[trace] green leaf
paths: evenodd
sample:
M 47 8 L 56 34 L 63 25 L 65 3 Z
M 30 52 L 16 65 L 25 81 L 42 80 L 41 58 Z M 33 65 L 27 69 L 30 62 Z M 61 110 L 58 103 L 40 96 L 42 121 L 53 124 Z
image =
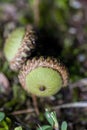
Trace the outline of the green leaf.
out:
M 64 121 L 61 126 L 61 130 L 67 130 L 67 123 L 68 122 Z
M 53 127 L 55 122 L 54 121 L 52 117 L 51 118 L 51 114 L 46 108 L 45 116 L 47 120 L 51 125 Z
M 55 128 L 59 128 L 59 125 L 57 119 L 56 112 L 51 112 L 51 116 L 54 121 L 54 126 Z
M 22 128 L 23 127 L 19 126 L 14 129 L 15 130 L 22 130 Z
M 47 125 L 45 125 L 41 127 L 36 130 L 53 130 L 51 126 Z
M 3 130 L 9 130 L 9 127 L 6 121 L 2 120 L 0 125 L 5 129 Z
M 0 113 L 0 123 L 5 117 L 5 113 L 1 112 Z

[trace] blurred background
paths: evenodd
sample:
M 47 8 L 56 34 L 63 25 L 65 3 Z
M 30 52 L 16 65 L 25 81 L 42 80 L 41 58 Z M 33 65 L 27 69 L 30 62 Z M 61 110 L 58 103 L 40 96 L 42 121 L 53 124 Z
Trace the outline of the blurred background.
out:
M 14 130 L 15 127 L 20 125 L 23 126 L 24 130 L 34 130 L 37 128 L 37 124 L 44 125 L 42 124 L 47 124 L 44 115 L 45 108 L 47 108 L 55 110 L 60 125 L 63 120 L 67 121 L 68 129 L 71 130 L 87 130 L 87 0 L 0 0 L 0 111 L 6 114 L 10 121 L 10 123 L 7 122 L 8 129 L 2 129 L 5 130 Z M 46 56 L 50 55 L 60 59 L 60 61 L 64 63 L 67 68 L 69 72 L 69 83 L 67 87 L 62 89 L 55 95 L 51 97 L 47 98 L 36 98 L 37 102 L 39 111 L 39 117 L 34 110 L 35 108 L 32 97 L 29 95 L 22 89 L 17 77 L 17 73 L 13 72 L 9 67 L 8 63 L 4 56 L 3 49 L 5 41 L 11 31 L 18 27 L 24 27 L 29 24 L 32 24 L 36 31 L 38 39 L 37 42 L 38 47 L 37 48 L 37 52 L 35 52 L 33 56 L 39 56 L 41 55 Z M 68 103 L 71 105 L 68 109 L 66 105 Z M 65 104 L 64 108 L 61 108 L 62 104 Z M 77 103 L 75 108 L 74 103 Z M 27 113 L 27 109 L 30 110 Z M 85 106 L 82 108 L 83 104 Z M 60 108 L 56 108 L 59 106 Z M 24 112 L 21 110 L 25 110 Z

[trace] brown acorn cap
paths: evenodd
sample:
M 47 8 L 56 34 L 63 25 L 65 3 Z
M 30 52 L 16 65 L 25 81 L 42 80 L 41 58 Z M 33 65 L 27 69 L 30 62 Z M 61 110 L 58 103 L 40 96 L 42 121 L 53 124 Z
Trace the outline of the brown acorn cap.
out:
M 26 57 L 31 55 L 32 51 L 35 47 L 35 40 L 36 38 L 35 33 L 32 26 L 30 25 L 29 24 L 26 28 L 24 37 L 23 37 L 21 46 L 18 48 L 18 51 L 14 58 L 10 61 L 10 67 L 11 69 L 16 71 L 21 68 L 23 64 L 26 60 Z
M 34 58 L 30 60 L 27 61 L 26 65 L 23 65 L 22 69 L 19 74 L 19 80 L 22 86 L 25 90 L 27 90 L 26 81 L 26 76 L 33 70 L 39 67 L 43 67 L 50 68 L 58 72 L 62 80 L 62 85 L 63 87 L 67 86 L 68 82 L 68 74 L 67 69 L 63 66 L 65 65 L 63 65 L 58 61 L 57 60 L 57 59 L 50 57 L 46 58 L 42 57 L 38 58 Z
M 34 32 L 32 26 L 27 26 L 26 29 L 25 35 L 22 41 L 22 43 L 20 47 L 21 48 L 19 48 L 17 53 L 13 59 L 10 63 L 10 68 L 13 70 L 17 70 L 21 68 L 23 64 L 26 60 L 26 57 L 31 55 L 32 51 L 35 47 L 35 37 Z

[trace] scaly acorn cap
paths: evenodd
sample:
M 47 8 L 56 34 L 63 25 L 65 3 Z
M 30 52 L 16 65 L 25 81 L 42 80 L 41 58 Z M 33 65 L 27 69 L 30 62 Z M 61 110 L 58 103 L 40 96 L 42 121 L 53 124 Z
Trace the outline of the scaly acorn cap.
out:
M 46 97 L 49 96 L 56 94 L 61 88 L 62 87 L 67 86 L 68 80 L 68 73 L 65 67 L 59 62 L 54 58 L 50 57 L 46 58 L 42 57 L 38 58 L 34 58 L 30 60 L 27 61 L 26 65 L 23 65 L 22 69 L 19 74 L 19 80 L 22 86 L 26 91 L 38 96 Z
M 29 25 L 25 28 L 19 27 L 21 28 L 16 29 L 11 33 L 6 41 L 4 48 L 4 52 L 5 56 L 8 61 L 10 65 L 10 68 L 15 71 L 19 70 L 22 66 L 23 64 L 26 60 L 27 56 L 30 56 L 32 52 L 32 51 L 35 47 L 35 41 L 36 37 L 35 36 L 35 32 L 33 30 L 32 26 Z

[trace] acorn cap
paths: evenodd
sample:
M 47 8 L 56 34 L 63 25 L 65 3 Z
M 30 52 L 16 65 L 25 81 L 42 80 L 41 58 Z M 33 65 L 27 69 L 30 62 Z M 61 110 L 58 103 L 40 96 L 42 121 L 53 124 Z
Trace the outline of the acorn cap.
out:
M 55 59 L 50 57 L 46 58 L 41 57 L 39 58 L 33 58 L 32 60 L 28 60 L 26 64 L 27 65 L 23 65 L 22 69 L 19 74 L 19 80 L 23 88 L 27 91 L 35 95 L 45 97 L 53 95 L 58 92 L 61 88 L 63 86 L 67 86 L 68 80 L 68 73 L 65 67 L 59 62 Z
M 26 60 L 27 56 L 30 56 L 32 52 L 32 51 L 35 47 L 35 37 L 34 32 L 32 26 L 28 25 L 26 28 L 25 30 L 25 28 L 21 28 L 21 27 L 17 29 L 14 30 L 10 35 L 6 41 L 4 49 L 4 53 L 6 58 L 9 62 L 10 63 L 10 67 L 11 69 L 16 71 L 22 67 L 22 65 Z

